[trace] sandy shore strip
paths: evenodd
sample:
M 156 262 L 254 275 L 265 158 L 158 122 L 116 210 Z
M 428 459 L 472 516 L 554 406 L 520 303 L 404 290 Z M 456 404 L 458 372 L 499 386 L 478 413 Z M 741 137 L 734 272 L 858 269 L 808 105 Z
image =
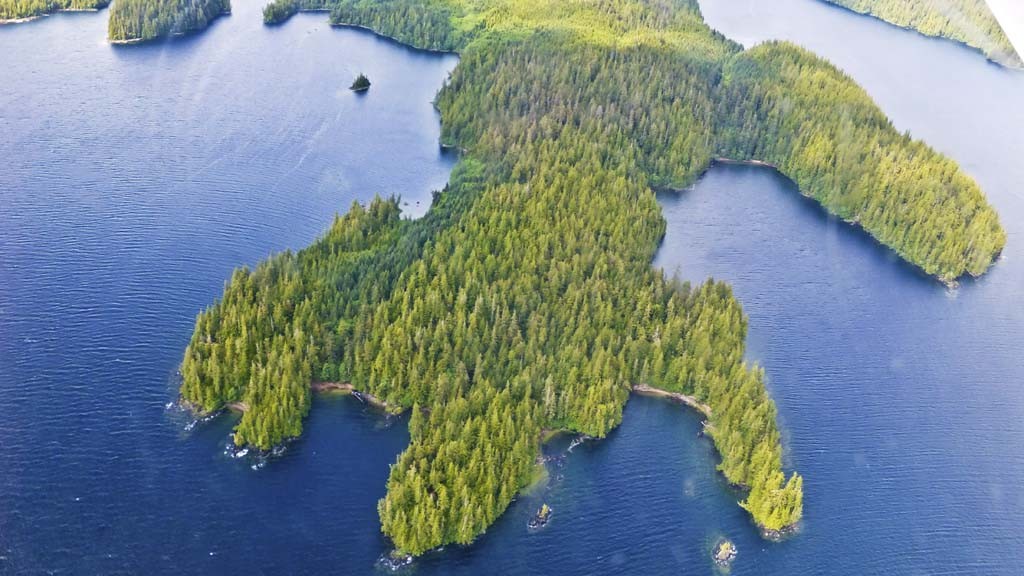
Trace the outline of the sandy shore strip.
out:
M 710 419 L 712 411 L 710 406 L 700 401 L 694 397 L 679 393 L 671 392 L 661 389 L 655 388 L 645 384 L 637 384 L 632 387 L 632 391 L 638 394 L 668 398 L 679 402 L 689 406 L 702 413 L 705 417 Z

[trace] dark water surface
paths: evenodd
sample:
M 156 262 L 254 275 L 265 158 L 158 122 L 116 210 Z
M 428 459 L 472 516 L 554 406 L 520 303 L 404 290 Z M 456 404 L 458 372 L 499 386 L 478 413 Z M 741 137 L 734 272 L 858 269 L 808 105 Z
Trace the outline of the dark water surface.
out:
M 425 211 L 431 190 L 443 186 L 454 159 L 440 154 L 438 117 L 429 103 L 456 59 L 406 49 L 363 32 L 329 29 L 323 15 L 301 15 L 279 28 L 262 28 L 257 3 L 234 2 L 235 11 L 202 34 L 175 42 L 115 50 L 103 41 L 106 13 L 63 15 L 0 31 L 0 574 L 256 574 L 369 574 L 388 543 L 379 535 L 375 505 L 384 492 L 387 468 L 408 440 L 403 418 L 388 422 L 349 398 L 317 397 L 303 437 L 278 461 L 257 472 L 220 452 L 233 422 L 229 417 L 185 432 L 186 416 L 164 406 L 175 397 L 174 373 L 197 311 L 215 298 L 234 265 L 254 263 L 273 251 L 304 246 L 328 225 L 334 212 L 376 193 L 403 195 L 413 216 Z M 550 482 L 537 493 L 525 495 L 471 548 L 452 547 L 416 561 L 416 574 L 710 574 L 707 551 L 716 537 L 727 534 L 741 549 L 732 574 L 1019 574 L 1024 560 L 1024 392 L 1020 337 L 1024 334 L 1024 273 L 1019 248 L 1024 230 L 1024 110 L 1024 74 L 1005 71 L 955 44 L 925 38 L 809 0 L 705 0 L 709 23 L 746 45 L 769 38 L 790 38 L 830 58 L 860 81 L 897 124 L 955 158 L 981 183 L 1011 236 L 1004 257 L 987 277 L 950 292 L 897 261 L 863 234 L 829 218 L 770 169 L 719 166 L 686 193 L 661 197 L 670 230 L 655 263 L 696 282 L 710 275 L 731 281 L 751 318 L 749 356 L 766 367 L 786 437 L 789 463 L 806 476 L 806 522 L 801 535 L 778 546 L 762 542 L 716 472 L 711 443 L 697 438 L 698 419 L 683 409 L 649 398 L 630 401 L 622 426 L 603 442 L 583 444 L 552 464 Z M 529 534 L 525 522 L 543 500 L 556 511 L 549 527 Z M 375 83 L 367 97 L 351 95 L 346 86 L 362 71 Z M 553 455 L 567 452 L 568 438 L 549 448 Z

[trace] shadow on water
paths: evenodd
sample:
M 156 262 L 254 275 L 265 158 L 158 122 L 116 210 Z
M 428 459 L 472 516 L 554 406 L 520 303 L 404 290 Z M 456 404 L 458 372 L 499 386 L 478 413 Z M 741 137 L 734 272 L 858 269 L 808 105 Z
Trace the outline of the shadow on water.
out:
M 657 191 L 657 197 L 664 211 L 676 212 L 687 200 L 688 196 L 702 193 L 701 183 L 705 179 L 734 178 L 746 181 L 767 177 L 773 181 L 772 189 L 754 201 L 786 203 L 792 207 L 792 216 L 765 223 L 769 225 L 788 226 L 809 223 L 816 230 L 845 235 L 869 254 L 878 266 L 895 267 L 919 281 L 921 286 L 944 290 L 948 289 L 943 284 L 919 267 L 903 259 L 892 249 L 882 243 L 858 224 L 846 221 L 829 212 L 820 202 L 801 192 L 797 184 L 778 169 L 770 167 L 737 163 L 715 163 L 691 186 L 682 191 L 663 190 Z M 660 261 L 663 250 L 673 250 L 665 247 L 664 238 L 654 258 L 655 266 Z M 976 282 L 972 277 L 965 277 L 962 282 Z M 714 190 L 703 193 L 728 193 L 728 191 Z M 696 278 L 687 278 L 694 282 L 704 281 Z
M 386 35 L 378 33 L 372 29 L 361 26 L 346 24 L 329 24 L 333 29 L 342 30 L 349 30 L 364 34 L 368 34 L 393 47 L 411 51 L 415 53 L 438 55 L 457 56 L 457 52 L 448 50 L 444 50 L 423 48 L 416 47 Z
M 150 52 L 154 49 L 181 49 L 192 48 L 202 44 L 205 36 L 218 32 L 229 24 L 224 21 L 232 17 L 232 12 L 215 17 L 205 28 L 197 30 L 190 30 L 182 33 L 145 40 L 125 42 L 108 42 L 111 48 L 121 54 L 126 55 L 137 53 L 144 57 L 150 57 Z
M 733 489 L 715 469 L 719 457 L 710 439 L 700 436 L 701 418 L 689 409 L 658 398 L 635 396 L 627 403 L 622 424 L 603 439 L 577 443 L 572 435 L 558 436 L 544 448 L 549 478 L 544 488 L 521 495 L 472 547 L 449 546 L 442 552 L 428 554 L 416 561 L 415 572 L 428 574 L 531 573 L 564 574 L 662 574 L 710 570 L 710 543 L 723 534 L 736 541 L 749 557 L 764 543 L 738 503 L 743 494 Z M 530 531 L 526 525 L 543 503 L 553 509 L 552 520 L 542 528 Z

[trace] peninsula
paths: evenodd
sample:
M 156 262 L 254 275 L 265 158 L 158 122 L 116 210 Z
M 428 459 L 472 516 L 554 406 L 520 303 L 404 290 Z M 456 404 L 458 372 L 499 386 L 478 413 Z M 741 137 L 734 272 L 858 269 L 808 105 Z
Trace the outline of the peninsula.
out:
M 217 17 L 230 13 L 230 0 L 117 0 L 111 9 L 108 24 L 108 39 L 113 43 L 131 43 L 184 34 L 204 29 Z
M 26 21 L 52 13 L 64 11 L 93 11 L 105 8 L 111 0 L 0 0 L 0 23 L 12 23 Z
M 230 0 L 118 0 L 110 10 L 108 22 L 108 40 L 116 44 L 129 44 L 163 37 L 180 35 L 204 29 L 218 16 L 230 13 Z M 55 12 L 66 11 L 95 11 L 109 5 L 111 0 L 0 0 L 0 23 L 13 23 L 26 21 Z
M 313 245 L 234 272 L 220 299 L 199 315 L 182 363 L 181 400 L 203 412 L 240 402 L 245 406 L 234 441 L 266 450 L 302 432 L 313 381 L 344 382 L 398 409 L 410 409 L 410 444 L 393 466 L 379 510 L 383 530 L 401 553 L 419 554 L 447 543 L 469 544 L 499 516 L 531 478 L 542 429 L 563 429 L 601 438 L 618 425 L 631 390 L 663 391 L 702 410 L 721 459 L 718 468 L 729 481 L 748 490 L 740 504 L 768 538 L 787 533 L 802 518 L 802 476 L 783 471 L 781 437 L 762 368 L 744 363 L 747 320 L 728 285 L 710 279 L 696 286 L 669 278 L 650 264 L 666 229 L 653 189 L 684 189 L 718 157 L 763 161 L 784 173 L 829 211 L 859 226 L 933 277 L 948 283 L 985 272 L 1005 244 L 1005 233 L 975 182 L 946 157 L 895 129 L 862 89 L 832 65 L 789 43 L 765 43 L 747 51 L 705 25 L 695 0 L 342 0 L 328 7 L 332 24 L 364 26 L 418 48 L 460 52 L 461 61 L 436 99 L 442 121 L 442 144 L 464 150 L 450 181 L 421 220 L 402 219 L 396 198 L 352 205 Z
M 954 40 L 981 51 L 987 58 L 1002 65 L 1017 68 L 1024 68 L 1024 61 L 1014 48 L 997 20 L 984 0 L 824 0 L 862 14 L 867 14 L 901 27 L 914 30 L 926 35 Z

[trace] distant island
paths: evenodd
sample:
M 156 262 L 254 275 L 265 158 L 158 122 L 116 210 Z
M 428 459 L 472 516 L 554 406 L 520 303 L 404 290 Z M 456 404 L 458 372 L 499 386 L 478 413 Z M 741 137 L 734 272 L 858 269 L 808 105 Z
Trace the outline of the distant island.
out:
M 0 0 L 0 23 L 8 23 L 24 21 L 55 12 L 66 11 L 91 11 L 105 8 L 111 0 Z
M 350 90 L 357 92 L 363 92 L 367 91 L 371 87 L 371 83 L 367 77 L 360 73 L 350 86 Z
M 984 0 L 824 0 L 860 13 L 873 16 L 898 26 L 914 30 L 926 35 L 954 40 L 980 50 L 992 61 L 1008 66 L 1018 68 L 1024 67 L 1024 61 L 1014 48 L 993 14 Z
M 204 29 L 216 18 L 231 11 L 230 0 L 117 0 L 111 9 L 108 24 L 108 39 L 114 43 L 130 43 L 183 34 Z
M 112 43 L 125 44 L 150 40 L 162 37 L 179 35 L 204 29 L 218 16 L 230 13 L 230 0 L 118 0 L 110 10 L 108 22 L 108 38 Z M 40 16 L 61 11 L 91 11 L 106 7 L 110 4 L 110 0 L 0 0 L 0 23 L 10 23 L 27 21 Z
M 803 477 L 783 470 L 781 437 L 762 369 L 744 362 L 747 319 L 727 284 L 710 280 L 694 287 L 650 266 L 666 228 L 654 189 L 684 189 L 720 158 L 774 165 L 830 212 L 860 227 L 930 275 L 946 283 L 985 272 L 1006 243 L 1005 233 L 976 183 L 950 159 L 895 129 L 864 91 L 831 64 L 790 43 L 769 42 L 747 50 L 706 27 L 695 0 L 666 4 L 641 0 L 569 3 L 553 0 L 343 0 L 330 5 L 332 24 L 366 27 L 415 47 L 460 52 L 461 60 L 437 98 L 444 144 L 464 151 L 447 185 L 422 219 L 402 219 L 396 198 L 354 204 L 312 245 L 234 272 L 220 299 L 199 315 L 182 363 L 181 401 L 203 415 L 237 402 L 247 407 L 235 429 L 235 443 L 266 450 L 301 434 L 315 380 L 368 394 L 394 411 L 408 410 L 411 443 L 392 468 L 379 511 L 383 531 L 395 544 L 396 554 L 419 554 L 448 543 L 468 544 L 491 525 L 532 477 L 544 430 L 566 430 L 601 439 L 617 427 L 633 387 L 683 399 L 699 410 L 722 459 L 717 469 L 745 494 L 740 504 L 768 539 L 788 535 L 802 516 Z

